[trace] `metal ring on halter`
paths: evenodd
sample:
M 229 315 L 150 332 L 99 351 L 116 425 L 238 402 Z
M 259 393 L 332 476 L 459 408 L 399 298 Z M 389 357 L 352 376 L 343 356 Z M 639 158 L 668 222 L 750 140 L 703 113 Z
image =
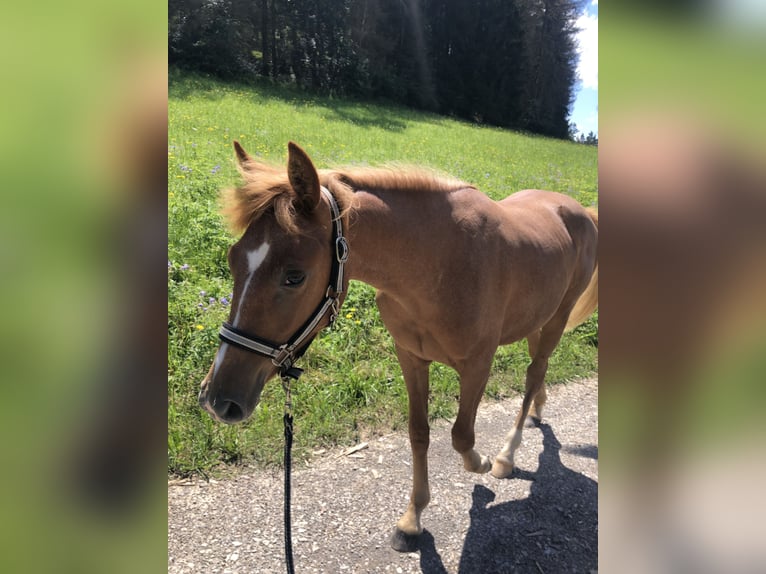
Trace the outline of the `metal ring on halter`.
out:
M 336 258 L 339 263 L 345 263 L 348 259 L 350 248 L 349 250 L 348 242 L 344 236 L 337 237 L 335 242 Z

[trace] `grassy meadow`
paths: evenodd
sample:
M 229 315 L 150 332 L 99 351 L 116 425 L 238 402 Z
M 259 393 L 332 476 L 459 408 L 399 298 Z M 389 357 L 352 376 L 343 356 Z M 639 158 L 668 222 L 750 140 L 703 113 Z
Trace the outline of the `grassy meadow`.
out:
M 484 127 L 403 108 L 312 96 L 281 87 L 225 84 L 199 76 L 171 73 L 169 84 L 168 191 L 168 472 L 176 474 L 221 472 L 223 463 L 280 464 L 282 444 L 282 391 L 277 379 L 266 385 L 260 405 L 248 422 L 234 427 L 216 423 L 196 405 L 199 385 L 214 357 L 218 345 L 217 328 L 228 316 L 232 287 L 225 252 L 235 238 L 227 230 L 217 208 L 218 190 L 238 182 L 231 142 L 237 138 L 252 155 L 284 165 L 288 140 L 298 142 L 309 154 L 318 168 L 340 165 L 377 165 L 394 162 L 429 166 L 471 182 L 496 200 L 524 188 L 539 188 L 567 193 L 585 205 L 597 204 L 597 148 Z M 354 281 L 336 326 L 319 335 L 300 364 L 307 371 L 294 386 L 293 399 L 296 424 L 295 460 L 307 459 L 315 449 L 358 441 L 387 430 L 406 427 L 407 397 L 390 336 L 384 329 L 375 306 L 373 288 Z M 550 361 L 548 384 L 583 377 L 597 370 L 597 320 L 597 315 L 566 336 Z M 500 348 L 486 393 L 490 398 L 500 398 L 521 391 L 528 358 L 524 342 Z M 457 410 L 458 376 L 450 368 L 434 363 L 431 372 L 431 417 L 452 417 Z M 498 445 L 505 428 L 494 439 Z

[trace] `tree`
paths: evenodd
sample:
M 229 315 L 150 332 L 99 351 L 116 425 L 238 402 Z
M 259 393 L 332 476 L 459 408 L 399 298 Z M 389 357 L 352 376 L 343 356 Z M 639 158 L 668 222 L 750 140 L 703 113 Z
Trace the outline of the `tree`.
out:
M 577 58 L 574 35 L 576 31 L 574 23 L 579 6 L 574 0 L 522 0 L 522 13 L 525 20 L 525 53 L 523 57 L 525 84 L 523 89 L 525 105 L 521 126 L 533 132 L 564 138 L 568 135 L 568 117 L 573 103 Z
M 381 97 L 482 123 L 526 130 L 562 138 L 569 138 L 569 117 L 575 82 L 576 61 L 574 20 L 579 0 L 370 0 L 169 0 L 169 63 L 174 66 L 216 74 L 225 77 L 263 77 L 294 83 L 303 88 L 332 94 Z

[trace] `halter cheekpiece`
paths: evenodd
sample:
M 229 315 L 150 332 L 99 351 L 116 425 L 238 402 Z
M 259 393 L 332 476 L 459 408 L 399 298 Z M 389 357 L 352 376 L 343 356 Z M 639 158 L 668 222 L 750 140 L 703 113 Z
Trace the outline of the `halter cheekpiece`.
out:
M 295 361 L 307 350 L 310 335 L 329 311 L 329 326 L 333 324 L 340 312 L 340 296 L 343 292 L 344 266 L 349 256 L 349 247 L 343 231 L 338 204 L 330 191 L 322 186 L 321 191 L 328 200 L 332 217 L 334 254 L 329 285 L 324 299 L 309 318 L 286 343 L 280 345 L 245 333 L 225 321 L 220 329 L 219 336 L 221 340 L 271 359 L 273 364 L 279 369 L 280 376 L 298 378 L 303 371 L 293 366 Z

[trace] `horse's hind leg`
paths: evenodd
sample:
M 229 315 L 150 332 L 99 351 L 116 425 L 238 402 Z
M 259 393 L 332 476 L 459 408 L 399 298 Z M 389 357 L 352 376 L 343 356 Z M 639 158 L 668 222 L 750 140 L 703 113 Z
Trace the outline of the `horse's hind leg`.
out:
M 458 414 L 452 429 L 452 446 L 462 456 L 465 469 L 471 472 L 485 473 L 490 470 L 491 462 L 487 456 L 482 456 L 474 449 L 475 441 L 474 425 L 477 409 L 487 382 L 491 366 L 491 356 L 487 359 L 473 361 L 468 365 L 460 370 L 460 398 Z
M 412 452 L 413 470 L 413 482 L 409 505 L 398 521 L 391 540 L 392 547 L 396 550 L 404 552 L 414 551 L 417 547 L 418 536 L 422 533 L 421 513 L 430 501 L 430 492 L 428 480 L 427 451 L 430 443 L 428 419 L 429 362 L 418 358 L 396 345 L 396 350 L 407 388 L 409 403 L 409 434 Z
M 525 421 L 530 411 L 533 401 L 535 405 L 533 416 L 538 419 L 541 415 L 542 407 L 547 397 L 544 386 L 544 380 L 548 365 L 548 359 L 556 347 L 563 333 L 567 318 L 567 314 L 563 315 L 559 313 L 537 333 L 529 336 L 528 341 L 532 361 L 527 370 L 525 385 L 525 393 L 521 407 L 512 429 L 508 435 L 506 444 L 493 462 L 491 473 L 497 478 L 503 478 L 508 476 L 512 473 L 514 465 L 514 454 L 520 444 Z
M 542 410 L 547 400 L 547 393 L 544 378 L 538 392 L 533 398 L 530 415 L 538 424 L 542 419 Z M 535 357 L 538 353 L 538 348 L 541 335 L 541 331 L 539 329 L 527 337 L 528 348 L 530 357 Z

